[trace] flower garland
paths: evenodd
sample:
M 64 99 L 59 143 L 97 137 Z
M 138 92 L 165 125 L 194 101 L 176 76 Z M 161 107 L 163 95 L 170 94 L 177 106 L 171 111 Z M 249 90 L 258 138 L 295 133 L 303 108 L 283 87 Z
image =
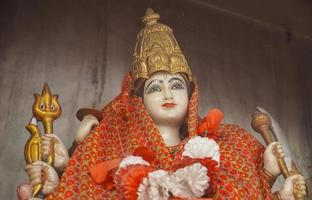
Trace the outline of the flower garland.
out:
M 220 154 L 219 145 L 214 141 L 218 136 L 217 131 L 224 116 L 222 111 L 215 109 L 211 109 L 206 116 L 198 126 L 197 129 L 197 133 L 206 137 L 197 136 L 193 137 L 185 144 L 181 162 L 175 165 L 176 172 L 171 176 L 172 182 L 176 182 L 175 190 L 170 191 L 177 197 L 184 198 L 195 198 L 202 197 L 205 193 L 214 194 L 217 187 L 213 184 L 218 171 L 220 163 Z
M 137 191 L 140 185 L 144 180 L 144 178 L 148 176 L 149 172 L 154 171 L 154 168 L 151 167 L 148 162 L 145 161 L 142 157 L 138 156 L 134 156 L 130 155 L 123 159 L 120 164 L 118 169 L 114 177 L 114 182 L 117 189 L 120 193 L 124 194 L 124 198 L 128 200 L 133 200 L 138 198 L 138 196 Z
M 212 183 L 218 171 L 218 167 L 220 162 L 220 155 L 219 146 L 214 140 L 204 137 L 199 136 L 195 136 L 186 143 L 184 147 L 184 151 L 182 154 L 183 158 L 182 158 L 181 162 L 174 166 L 175 171 L 171 177 L 176 186 L 174 191 L 170 191 L 177 197 L 184 198 L 197 198 L 201 197 L 209 190 L 210 194 L 214 193 L 215 187 Z
M 185 144 L 184 149 L 184 151 L 181 156 L 188 157 L 195 159 L 198 159 L 211 158 L 217 162 L 219 166 L 220 161 L 220 157 L 219 146 L 213 139 L 211 139 L 204 137 L 196 136 L 192 138 Z
M 223 113 L 216 109 L 212 109 L 207 115 L 198 127 L 197 131 L 199 135 L 192 138 L 184 145 L 184 150 L 182 154 L 182 160 L 173 166 L 173 172 L 169 172 L 164 170 L 159 170 L 154 168 L 149 164 L 153 159 L 152 152 L 149 152 L 144 149 L 139 149 L 138 152 L 133 152 L 137 155 L 143 155 L 141 156 L 129 156 L 123 159 L 115 176 L 114 180 L 117 190 L 124 194 L 124 198 L 128 200 L 133 200 L 137 199 L 142 200 L 151 200 L 155 199 L 164 200 L 168 200 L 170 196 L 170 193 L 179 198 L 199 198 L 205 195 L 206 193 L 213 194 L 215 190 L 213 183 L 219 168 L 220 162 L 220 153 L 219 146 L 214 140 L 217 136 L 216 131 L 223 117 Z M 209 137 L 202 137 L 203 134 Z
M 179 198 L 200 198 L 208 191 L 214 191 L 211 180 L 213 180 L 218 170 L 220 159 L 219 145 L 213 140 L 205 137 L 195 136 L 186 143 L 182 155 L 183 157 L 180 163 L 174 166 L 174 171 L 170 172 L 163 170 L 158 170 L 150 166 L 151 165 L 141 157 L 137 156 L 129 156 L 123 159 L 120 164 L 114 180 L 118 190 L 124 194 L 125 199 L 132 200 L 136 199 L 143 200 L 151 200 L 156 199 L 165 200 L 169 199 L 170 193 Z
M 167 171 L 163 170 L 155 170 L 155 171 L 148 173 L 147 177 L 143 179 L 142 183 L 139 186 L 137 194 L 138 194 L 138 200 L 152 200 L 156 199 L 163 200 L 168 200 L 169 198 L 169 191 L 173 186 L 171 185 L 169 173 Z

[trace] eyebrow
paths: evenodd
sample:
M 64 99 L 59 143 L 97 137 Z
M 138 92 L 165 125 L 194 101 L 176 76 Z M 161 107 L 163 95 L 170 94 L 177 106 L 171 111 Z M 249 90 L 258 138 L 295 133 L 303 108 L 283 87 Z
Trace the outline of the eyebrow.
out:
M 157 81 L 161 83 L 165 82 L 164 81 L 159 79 L 155 79 L 153 80 L 147 85 L 146 90 L 147 90 L 150 85 L 154 82 Z
M 170 83 L 175 80 L 176 80 L 180 81 L 185 87 L 185 83 L 179 78 L 174 77 L 172 78 L 168 81 Z

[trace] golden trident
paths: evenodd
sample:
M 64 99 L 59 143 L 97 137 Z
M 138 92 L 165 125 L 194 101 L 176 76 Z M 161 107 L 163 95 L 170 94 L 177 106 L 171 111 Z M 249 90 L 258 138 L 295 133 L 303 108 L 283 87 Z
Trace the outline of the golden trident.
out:
M 31 135 L 26 144 L 24 150 L 24 155 L 27 165 L 37 161 L 42 161 L 41 154 L 41 135 L 40 130 L 37 124 L 37 120 L 42 122 L 44 129 L 45 134 L 53 134 L 53 121 L 58 118 L 61 114 L 61 107 L 58 101 L 58 95 L 53 95 L 47 83 L 45 83 L 42 91 L 41 95 L 37 94 L 34 94 L 35 101 L 32 107 L 33 117 L 30 123 L 25 127 L 30 133 Z M 54 160 L 54 150 L 55 142 L 52 138 L 51 145 L 51 151 L 49 157 L 48 155 L 47 163 L 53 166 Z M 42 188 L 42 184 L 38 184 L 33 187 L 32 197 L 37 196 Z

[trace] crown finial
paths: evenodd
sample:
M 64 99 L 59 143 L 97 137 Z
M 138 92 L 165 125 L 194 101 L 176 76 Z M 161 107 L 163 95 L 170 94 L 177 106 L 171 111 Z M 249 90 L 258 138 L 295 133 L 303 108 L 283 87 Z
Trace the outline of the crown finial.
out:
M 142 22 L 145 23 L 146 26 L 156 23 L 159 18 L 160 18 L 159 14 L 154 12 L 153 10 L 154 9 L 148 8 L 145 13 L 145 15 L 142 19 Z

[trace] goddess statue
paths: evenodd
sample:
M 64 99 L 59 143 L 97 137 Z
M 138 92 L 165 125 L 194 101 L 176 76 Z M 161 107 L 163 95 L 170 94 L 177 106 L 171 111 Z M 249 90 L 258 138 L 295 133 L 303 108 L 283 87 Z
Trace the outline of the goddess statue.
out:
M 145 26 L 138 34 L 130 73 L 126 75 L 122 83 L 121 93 L 100 111 L 90 110 L 84 110 L 78 115 L 82 121 L 77 133 L 74 143 L 75 149 L 69 160 L 62 142 L 58 137 L 53 134 L 42 137 L 42 156 L 47 157 L 50 153 L 50 143 L 53 138 L 56 142 L 55 155 L 55 166 L 39 161 L 27 166 L 26 170 L 30 177 L 31 185 L 43 184 L 42 194 L 48 199 L 160 199 L 197 199 L 201 198 L 226 199 L 278 199 L 289 200 L 294 199 L 295 190 L 301 198 L 306 195 L 304 178 L 300 175 L 294 175 L 287 178 L 282 188 L 273 194 L 271 192 L 272 185 L 281 172 L 275 155 L 283 155 L 282 145 L 278 143 L 272 143 L 266 149 L 250 134 L 238 126 L 229 124 L 222 124 L 223 113 L 216 109 L 212 110 L 203 118 L 198 117 L 198 86 L 185 58 L 181 51 L 170 27 L 157 22 L 160 16 L 149 8 L 143 18 Z M 60 180 L 55 170 L 64 171 Z

